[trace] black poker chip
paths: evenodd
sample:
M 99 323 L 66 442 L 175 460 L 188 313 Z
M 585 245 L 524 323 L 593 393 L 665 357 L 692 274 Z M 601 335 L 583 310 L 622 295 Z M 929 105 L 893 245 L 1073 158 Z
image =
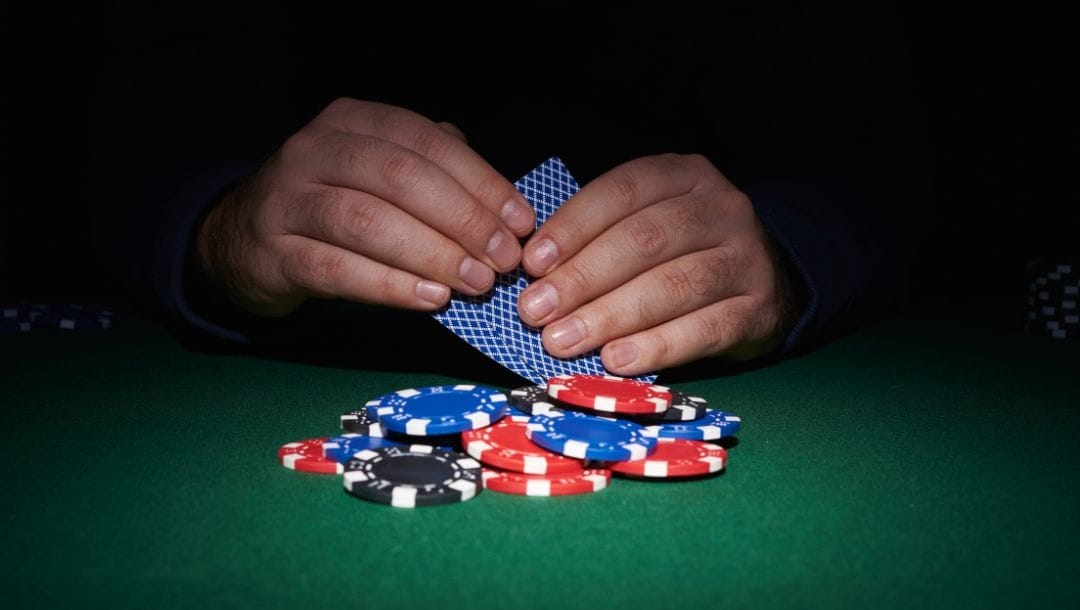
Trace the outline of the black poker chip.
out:
M 386 432 L 380 424 L 375 412 L 375 408 L 369 404 L 360 409 L 351 410 L 341 415 L 340 420 L 341 430 L 351 433 L 360 434 L 373 437 L 384 437 Z
M 530 416 L 554 411 L 577 410 L 552 397 L 548 394 L 546 384 L 524 386 L 514 389 L 507 394 L 509 404 Z
M 635 414 L 634 419 L 653 422 L 668 421 L 688 421 L 697 420 L 705 417 L 708 407 L 707 401 L 703 397 L 694 396 L 682 391 L 671 389 L 672 401 L 671 407 L 664 412 Z
M 429 445 L 413 445 L 401 447 L 394 446 L 371 449 L 358 452 L 345 464 L 343 479 L 345 490 L 356 497 L 401 508 L 451 504 L 470 500 L 482 490 L 482 466 L 478 461 L 464 453 L 440 450 Z

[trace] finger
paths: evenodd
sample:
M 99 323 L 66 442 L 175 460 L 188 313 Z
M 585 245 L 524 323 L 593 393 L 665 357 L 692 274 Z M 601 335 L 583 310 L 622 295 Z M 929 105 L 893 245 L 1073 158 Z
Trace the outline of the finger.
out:
M 500 218 L 507 228 L 516 236 L 524 237 L 535 229 L 535 214 L 530 205 L 511 183 L 465 143 L 464 135 L 455 127 L 450 125 L 457 134 L 452 134 L 421 115 L 404 109 L 384 104 L 342 98 L 332 103 L 322 115 L 329 125 L 350 133 L 371 135 L 391 141 L 431 161 L 445 171 L 482 205 Z
M 646 208 L 620 221 L 543 278 L 534 282 L 524 291 L 519 300 L 519 314 L 522 320 L 531 326 L 542 326 L 576 309 L 583 304 L 611 291 L 659 265 L 689 253 L 705 249 L 721 240 L 721 231 L 732 231 L 735 220 L 719 224 L 713 220 L 716 192 L 692 191 L 687 194 Z
M 699 165 L 709 163 L 703 159 L 677 155 L 660 155 L 636 159 L 619 166 L 589 183 L 559 208 L 536 232 L 525 246 L 523 263 L 527 272 L 535 276 L 542 276 L 560 263 L 575 255 L 579 250 L 617 222 L 649 205 L 689 193 L 702 174 Z
M 467 139 L 463 131 L 461 131 L 455 124 L 445 121 L 437 122 L 437 126 L 460 140 L 464 143 L 467 143 Z
M 283 237 L 290 253 L 281 260 L 281 272 L 286 282 L 311 296 L 344 299 L 358 302 L 425 311 L 435 310 L 446 304 L 450 297 L 449 287 L 392 267 L 342 248 L 305 237 L 295 235 Z
M 767 353 L 778 346 L 783 337 L 780 331 L 779 316 L 772 311 L 762 308 L 760 300 L 748 295 L 741 295 L 718 302 L 662 324 L 609 343 L 601 351 L 601 359 L 606 369 L 618 375 L 631 376 L 673 367 L 708 357 L 720 356 L 730 361 L 745 361 Z
M 545 348 L 555 357 L 571 357 L 603 345 L 611 341 L 663 323 L 721 300 L 739 295 L 745 289 L 740 274 L 738 255 L 734 247 L 724 246 L 693 253 L 657 267 L 595 300 L 588 303 L 544 328 L 542 338 Z
M 516 236 L 507 230 L 497 216 L 483 206 L 449 175 L 428 159 L 392 142 L 372 137 L 326 132 L 320 144 L 313 148 L 304 147 L 305 154 L 294 161 L 306 168 L 308 174 L 321 184 L 345 188 L 368 193 L 393 204 L 459 244 L 472 255 L 499 271 L 508 271 L 516 267 L 520 259 L 520 248 Z
M 313 188 L 285 212 L 283 223 L 286 231 L 338 246 L 378 262 L 451 287 L 465 294 L 478 295 L 487 292 L 494 283 L 494 272 L 487 265 L 471 256 L 460 245 L 398 208 L 370 194 L 344 188 L 323 186 Z

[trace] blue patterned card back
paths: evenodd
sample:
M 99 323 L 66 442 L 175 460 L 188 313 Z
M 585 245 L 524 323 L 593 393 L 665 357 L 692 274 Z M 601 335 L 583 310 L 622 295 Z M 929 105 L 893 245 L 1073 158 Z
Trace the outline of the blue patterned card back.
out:
M 435 314 L 436 318 L 454 333 L 506 368 L 536 384 L 546 383 L 551 376 L 572 374 L 608 374 L 601 363 L 598 349 L 576 357 L 565 359 L 555 358 L 543 348 L 540 329 L 524 325 L 517 313 L 518 298 L 531 281 L 520 267 L 515 271 L 497 276 L 493 291 L 478 298 L 454 293 L 449 305 Z M 535 208 L 538 228 L 568 199 L 581 188 L 558 157 L 552 157 L 518 180 L 514 185 Z M 657 377 L 653 374 L 635 377 L 651 383 Z

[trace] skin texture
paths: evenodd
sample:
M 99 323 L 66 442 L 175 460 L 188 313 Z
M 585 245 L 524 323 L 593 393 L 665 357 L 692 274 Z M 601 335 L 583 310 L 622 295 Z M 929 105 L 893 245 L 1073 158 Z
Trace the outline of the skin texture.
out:
M 339 98 L 287 141 L 254 177 L 227 195 L 209 214 L 200 227 L 196 245 L 199 264 L 208 277 L 235 303 L 259 316 L 287 315 L 309 297 L 338 297 L 360 302 L 421 310 L 434 310 L 448 302 L 451 288 L 472 296 L 490 290 L 495 272 L 511 270 L 520 263 L 519 238 L 529 234 L 535 223 L 533 211 L 512 185 L 468 147 L 459 131 L 451 125 L 435 123 L 408 110 L 377 103 Z
M 716 356 L 743 361 L 768 353 L 778 345 L 797 316 L 787 271 L 747 198 L 703 156 L 666 154 L 635 159 L 606 172 L 565 203 L 521 248 L 518 239 L 530 235 L 536 217 L 512 184 L 469 148 L 462 133 L 451 124 L 438 124 L 403 108 L 339 98 L 287 141 L 256 175 L 227 195 L 209 214 L 198 231 L 197 254 L 201 269 L 235 304 L 259 316 L 285 316 L 311 297 L 337 298 L 417 310 L 436 310 L 448 301 L 451 289 L 475 296 L 491 289 L 495 271 L 508 271 L 522 264 L 536 279 L 519 301 L 519 314 L 525 323 L 543 328 L 544 346 L 555 356 L 567 358 L 601 346 L 603 363 L 613 374 L 634 375 Z
M 543 327 L 544 346 L 556 357 L 569 357 L 600 346 L 604 366 L 616 374 L 631 375 L 721 355 L 732 360 L 748 360 L 775 348 L 796 318 L 790 280 L 746 196 L 738 190 L 703 156 L 673 154 L 640 158 L 618 166 L 587 185 L 552 216 L 525 245 L 524 263 L 527 272 L 537 277 L 519 300 L 519 314 L 526 323 Z

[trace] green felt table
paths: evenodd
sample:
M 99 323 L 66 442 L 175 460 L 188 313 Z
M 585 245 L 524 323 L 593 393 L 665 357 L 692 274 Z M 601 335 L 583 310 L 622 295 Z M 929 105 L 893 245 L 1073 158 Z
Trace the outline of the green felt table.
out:
M 263 607 L 406 608 L 879 608 L 1074 607 L 1080 600 L 1080 351 L 1075 344 L 1028 336 L 992 318 L 972 319 L 959 311 L 911 308 L 801 357 L 735 374 L 680 381 L 678 387 L 742 417 L 743 426 L 725 472 L 712 478 L 679 483 L 617 479 L 597 494 L 547 498 L 506 495 L 488 490 L 461 504 L 401 510 L 347 495 L 339 476 L 298 473 L 280 466 L 275 452 L 285 442 L 337 433 L 339 414 L 389 390 L 474 380 L 431 373 L 365 370 L 187 349 L 163 329 L 137 317 L 121 318 L 110 332 L 37 331 L 0 337 L 4 424 L 2 577 L 5 607 L 161 608 Z

